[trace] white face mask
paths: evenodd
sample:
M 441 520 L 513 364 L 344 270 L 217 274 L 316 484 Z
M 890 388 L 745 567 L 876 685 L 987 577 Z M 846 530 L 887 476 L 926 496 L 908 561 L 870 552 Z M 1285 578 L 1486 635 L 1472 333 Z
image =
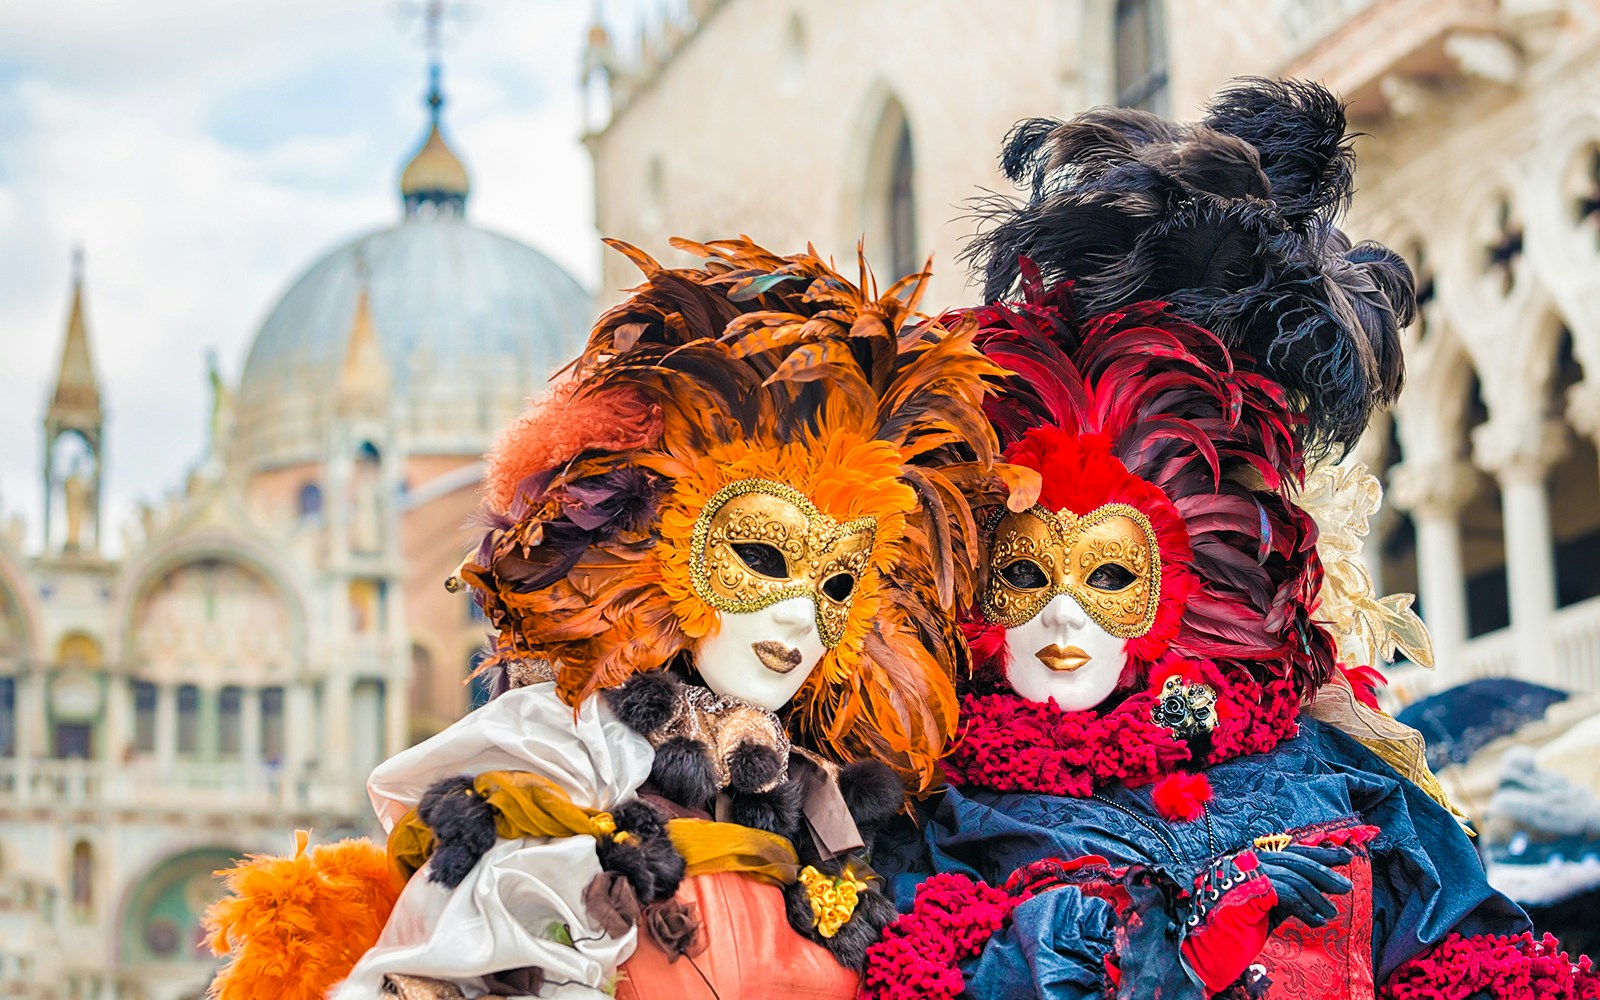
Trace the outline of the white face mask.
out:
M 791 597 L 750 613 L 719 612 L 720 626 L 716 633 L 701 640 L 696 649 L 696 666 L 707 687 L 718 694 L 739 698 L 775 712 L 792 699 L 821 660 L 825 647 L 817 627 L 817 606 L 811 597 Z
M 1063 711 L 1080 711 L 1100 705 L 1116 688 L 1126 664 L 1123 639 L 1113 636 L 1093 621 L 1071 596 L 1060 593 L 1026 623 L 1005 630 L 1008 655 L 1007 678 L 1015 692 L 1031 701 L 1044 702 L 1053 697 Z

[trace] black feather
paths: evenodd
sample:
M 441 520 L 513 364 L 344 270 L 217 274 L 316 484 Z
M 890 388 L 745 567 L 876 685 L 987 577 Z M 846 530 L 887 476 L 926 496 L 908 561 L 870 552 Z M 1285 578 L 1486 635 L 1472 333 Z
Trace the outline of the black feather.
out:
M 1315 83 L 1243 79 L 1217 97 L 1203 123 L 1183 125 L 1130 109 L 1095 109 L 1064 123 L 1035 118 L 1013 128 L 1001 156 L 1002 168 L 1029 196 L 1019 203 L 991 197 L 976 208 L 986 226 L 966 254 L 982 270 L 988 302 L 1014 297 L 1029 265 L 1047 287 L 1070 282 L 1079 314 L 1086 319 L 1142 301 L 1168 301 L 1181 317 L 1213 330 L 1234 350 L 1238 366 L 1259 371 L 1280 384 L 1306 419 L 1297 434 L 1312 457 L 1351 446 L 1364 429 L 1373 408 L 1391 403 L 1404 380 L 1399 335 L 1416 308 L 1412 274 L 1401 258 L 1375 243 L 1353 247 L 1332 221 L 1349 200 L 1354 170 L 1343 107 L 1333 95 Z
M 1219 94 L 1210 104 L 1203 122 L 1211 128 L 1242 139 L 1259 152 L 1261 164 L 1272 185 L 1273 201 L 1286 219 L 1296 223 L 1313 214 L 1336 214 L 1347 206 L 1353 185 L 1354 157 L 1347 134 L 1344 104 L 1325 88 L 1305 81 L 1243 78 Z

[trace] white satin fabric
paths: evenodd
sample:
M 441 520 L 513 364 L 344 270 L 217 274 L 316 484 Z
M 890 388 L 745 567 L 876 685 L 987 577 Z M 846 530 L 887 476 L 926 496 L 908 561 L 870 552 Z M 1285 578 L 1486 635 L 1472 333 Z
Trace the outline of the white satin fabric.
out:
M 581 897 L 585 887 L 601 871 L 592 837 L 504 839 L 484 856 L 458 888 L 450 891 L 428 880 L 426 867 L 408 882 L 378 942 L 330 994 L 331 1000 L 377 1000 L 389 972 L 445 980 L 459 985 L 467 997 L 483 996 L 482 978 L 496 971 L 532 966 L 544 969 L 547 984 L 540 998 L 596 998 L 636 946 L 636 929 L 613 939 L 589 918 Z M 530 770 L 555 782 L 580 806 L 608 811 L 635 792 L 649 774 L 654 754 L 647 741 L 616 719 L 597 697 L 588 699 L 576 714 L 556 696 L 552 681 L 511 690 L 428 740 L 391 758 L 374 771 L 367 785 L 373 806 L 386 831 L 393 827 L 437 779 L 494 770 Z M 551 935 L 556 926 L 564 924 L 575 944 L 564 944 Z

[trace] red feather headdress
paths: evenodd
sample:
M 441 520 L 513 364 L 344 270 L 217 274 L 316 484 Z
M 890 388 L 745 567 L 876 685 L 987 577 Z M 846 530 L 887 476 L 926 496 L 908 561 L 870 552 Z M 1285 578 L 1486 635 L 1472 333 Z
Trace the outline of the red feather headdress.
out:
M 1128 643 L 1130 663 L 1147 668 L 1167 653 L 1215 661 L 1224 672 L 1243 670 L 1259 682 L 1292 677 L 1299 692 L 1308 693 L 1329 679 L 1334 661 L 1331 641 L 1311 620 L 1312 602 L 1321 582 L 1314 523 L 1287 495 L 1304 471 L 1294 415 L 1280 385 L 1238 366 L 1217 336 L 1176 316 L 1162 303 L 1139 303 L 1079 323 L 1067 284 L 1047 292 L 1028 279 L 1021 302 L 986 306 L 964 313 L 979 323 L 978 342 L 984 353 L 1014 373 L 987 407 L 1010 462 L 1042 473 L 1041 503 L 1082 513 L 1108 502 L 1129 502 L 1150 517 L 1162 552 L 1164 578 L 1156 623 L 1147 634 Z M 1004 636 L 973 616 L 966 627 L 975 653 L 992 668 Z

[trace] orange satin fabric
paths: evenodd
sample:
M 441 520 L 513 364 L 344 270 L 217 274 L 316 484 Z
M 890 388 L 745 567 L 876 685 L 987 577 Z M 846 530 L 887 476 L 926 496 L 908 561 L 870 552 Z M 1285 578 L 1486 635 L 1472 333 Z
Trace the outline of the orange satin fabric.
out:
M 635 954 L 622 967 L 623 977 L 616 992 L 616 1000 L 711 1000 L 715 998 L 769 998 L 773 1000 L 850 1000 L 858 994 L 859 975 L 841 966 L 824 948 L 797 934 L 788 924 L 782 892 L 777 886 L 739 873 L 728 872 L 687 877 L 678 891 L 678 899 L 696 905 L 709 945 L 699 956 L 671 961 L 642 934 Z

